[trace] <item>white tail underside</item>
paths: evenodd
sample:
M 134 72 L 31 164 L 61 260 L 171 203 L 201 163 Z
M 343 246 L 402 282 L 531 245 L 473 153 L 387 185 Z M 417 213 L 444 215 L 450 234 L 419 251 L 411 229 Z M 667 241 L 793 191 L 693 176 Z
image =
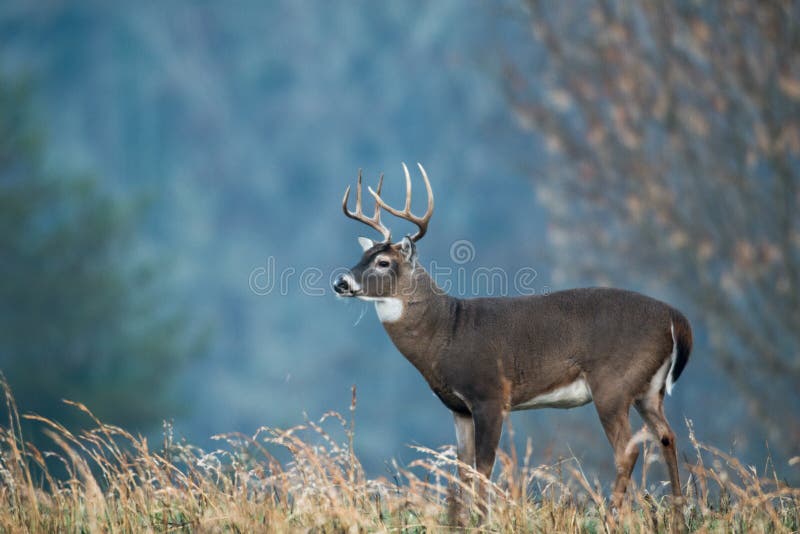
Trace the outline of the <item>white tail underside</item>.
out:
M 666 393 L 670 395 L 672 394 L 672 390 L 674 385 L 673 380 L 673 374 L 677 356 L 677 346 L 674 329 L 674 325 L 671 321 L 670 329 L 673 343 L 673 346 L 671 356 L 671 363 L 667 375 L 665 385 Z

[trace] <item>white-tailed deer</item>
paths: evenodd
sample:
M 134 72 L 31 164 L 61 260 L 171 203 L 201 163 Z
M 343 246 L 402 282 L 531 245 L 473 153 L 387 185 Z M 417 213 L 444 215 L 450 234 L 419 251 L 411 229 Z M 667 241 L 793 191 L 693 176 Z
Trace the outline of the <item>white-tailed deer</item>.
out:
M 682 313 L 662 302 L 634 292 L 608 288 L 573 289 L 540 296 L 460 299 L 443 293 L 417 260 L 415 243 L 425 235 L 435 205 L 432 190 L 424 168 L 419 166 L 427 190 L 428 206 L 422 218 L 411 214 L 411 178 L 404 163 L 406 186 L 405 208 L 397 211 L 381 199 L 382 175 L 376 192 L 368 188 L 376 203 L 372 218 L 362 212 L 361 172 L 358 178 L 355 213 L 348 210 L 349 186 L 342 203 L 344 214 L 382 233 L 382 241 L 359 238 L 363 253 L 360 262 L 333 283 L 337 295 L 373 301 L 381 322 L 398 350 L 418 369 L 440 400 L 452 411 L 455 421 L 458 458 L 488 478 L 492 470 L 505 415 L 508 411 L 548 407 L 571 408 L 593 402 L 612 448 L 617 472 L 611 501 L 618 508 L 639 454 L 638 439 L 632 436 L 628 408 L 633 404 L 662 446 L 676 506 L 682 501 L 674 436 L 663 411 L 663 401 L 687 363 L 692 344 L 691 326 Z M 381 209 L 415 224 L 419 231 L 392 244 L 390 231 L 380 220 Z

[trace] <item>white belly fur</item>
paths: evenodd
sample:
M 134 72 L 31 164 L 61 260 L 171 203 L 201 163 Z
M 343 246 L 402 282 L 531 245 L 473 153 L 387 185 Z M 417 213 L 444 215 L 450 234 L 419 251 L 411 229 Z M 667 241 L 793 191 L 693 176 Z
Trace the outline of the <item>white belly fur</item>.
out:
M 589 387 L 585 379 L 581 377 L 575 381 L 533 398 L 520 404 L 513 406 L 511 410 L 521 410 L 550 407 L 551 408 L 571 408 L 581 406 L 592 401 L 592 395 Z

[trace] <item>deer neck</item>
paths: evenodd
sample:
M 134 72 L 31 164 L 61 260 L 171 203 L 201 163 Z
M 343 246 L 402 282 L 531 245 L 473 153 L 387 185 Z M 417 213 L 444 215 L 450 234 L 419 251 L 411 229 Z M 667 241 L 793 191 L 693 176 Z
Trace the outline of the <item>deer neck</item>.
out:
M 383 325 L 397 349 L 428 378 L 428 371 L 448 341 L 440 334 L 449 330 L 445 326 L 450 319 L 451 301 L 454 299 L 444 292 L 421 266 L 417 266 L 413 273 L 413 290 L 402 292 L 401 296 L 376 303 L 376 310 Z

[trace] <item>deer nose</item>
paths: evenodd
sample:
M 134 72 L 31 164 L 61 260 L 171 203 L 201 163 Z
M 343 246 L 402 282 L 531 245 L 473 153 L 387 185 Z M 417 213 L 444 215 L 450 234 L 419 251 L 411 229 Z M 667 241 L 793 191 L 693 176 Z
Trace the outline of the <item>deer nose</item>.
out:
M 335 293 L 342 294 L 350 291 L 350 284 L 344 275 L 339 275 L 335 280 L 333 286 Z

